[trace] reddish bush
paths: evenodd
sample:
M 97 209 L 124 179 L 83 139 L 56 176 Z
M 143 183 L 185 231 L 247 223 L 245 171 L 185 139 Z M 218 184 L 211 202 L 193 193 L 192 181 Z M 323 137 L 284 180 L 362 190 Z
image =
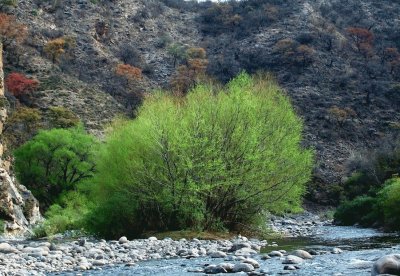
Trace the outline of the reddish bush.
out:
M 39 83 L 38 81 L 34 79 L 30 79 L 26 77 L 22 74 L 13 72 L 15 73 L 13 73 L 9 74 L 5 81 L 6 86 L 9 92 L 11 92 L 15 97 L 19 97 L 23 95 L 31 92 L 37 89 Z
M 347 28 L 347 32 L 350 38 L 352 39 L 358 50 L 366 55 L 369 55 L 372 49 L 372 45 L 374 38 L 374 36 L 372 32 L 366 29 L 362 28 L 350 27 L 351 28 Z
M 122 76 L 126 78 L 128 82 L 134 80 L 140 80 L 142 77 L 142 70 L 139 68 L 132 66 L 128 64 L 118 64 L 116 67 L 116 74 L 120 76 Z

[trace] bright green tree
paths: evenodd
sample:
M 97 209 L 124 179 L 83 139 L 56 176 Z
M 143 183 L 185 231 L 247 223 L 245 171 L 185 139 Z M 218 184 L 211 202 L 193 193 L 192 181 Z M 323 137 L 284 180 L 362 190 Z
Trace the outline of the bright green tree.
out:
M 114 237 L 122 234 L 135 235 L 147 230 L 173 230 L 187 228 L 208 229 L 236 229 L 244 224 L 253 225 L 257 217 L 267 211 L 274 212 L 298 211 L 301 207 L 301 199 L 311 175 L 313 155 L 312 151 L 301 147 L 303 125 L 301 119 L 297 117 L 289 100 L 275 83 L 265 75 L 253 77 L 243 73 L 233 80 L 224 88 L 208 85 L 199 85 L 184 98 L 176 98 L 162 92 L 146 99 L 136 120 L 130 121 L 118 121 L 110 132 L 98 158 L 98 170 L 91 186 L 86 186 L 92 191 L 91 199 L 97 205 L 89 219 L 91 230 L 109 237 Z
M 61 194 L 75 189 L 78 183 L 92 176 L 95 170 L 94 155 L 94 151 L 97 146 L 97 142 L 94 137 L 86 133 L 82 126 L 69 129 L 56 129 L 41 131 L 30 141 L 18 148 L 15 152 L 15 169 L 17 177 L 21 183 L 31 189 L 33 193 L 45 209 L 51 204 L 57 201 Z
M 378 193 L 378 201 L 379 203 L 378 208 L 383 211 L 384 217 L 384 224 L 388 229 L 395 230 L 400 230 L 400 178 L 396 177 L 386 181 L 384 188 Z

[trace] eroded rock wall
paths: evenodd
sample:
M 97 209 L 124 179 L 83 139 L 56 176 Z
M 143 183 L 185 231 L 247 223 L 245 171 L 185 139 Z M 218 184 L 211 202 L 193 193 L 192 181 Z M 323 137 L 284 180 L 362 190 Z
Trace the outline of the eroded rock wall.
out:
M 5 146 L 1 138 L 0 143 L 0 218 L 4 223 L 3 225 L 4 229 L 0 229 L 1 232 L 4 232 L 4 236 L 10 237 L 23 236 L 30 233 L 30 230 L 32 226 L 42 219 L 39 210 L 39 206 L 38 202 L 27 188 L 16 181 L 15 177 L 11 175 L 10 170 L 11 161 L 9 157 L 3 156 Z M 7 100 L 4 95 L 4 78 L 2 52 L 2 45 L 0 45 L 0 135 L 2 132 L 3 126 L 7 118 Z

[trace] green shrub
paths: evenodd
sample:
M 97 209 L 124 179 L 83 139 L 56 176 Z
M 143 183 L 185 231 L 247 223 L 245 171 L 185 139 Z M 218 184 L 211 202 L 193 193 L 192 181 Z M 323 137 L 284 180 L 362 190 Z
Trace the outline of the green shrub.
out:
M 79 192 L 73 191 L 74 192 L 69 192 L 60 198 L 56 204 L 51 205 L 45 214 L 46 219 L 42 226 L 44 233 L 48 236 L 53 235 L 57 233 L 62 233 L 68 230 L 82 230 L 84 227 L 84 218 L 87 213 L 89 209 L 90 204 L 84 194 Z
M 76 127 L 80 122 L 80 120 L 78 116 L 70 110 L 64 107 L 50 107 L 49 110 L 49 122 L 51 127 L 54 128 L 65 128 Z
M 4 234 L 5 230 L 5 226 L 6 228 L 4 220 L 0 219 L 0 235 Z
M 334 215 L 334 219 L 337 224 L 342 225 L 353 225 L 357 223 L 363 226 L 370 226 L 376 223 L 381 221 L 381 215 L 377 207 L 376 209 L 377 199 L 373 197 L 364 196 L 360 196 L 351 201 L 347 201 L 341 204 L 336 211 Z
M 382 209 L 384 214 L 384 222 L 386 228 L 393 230 L 400 230 L 400 178 L 394 178 L 389 180 L 385 183 L 385 187 L 378 193 L 378 199 L 379 205 Z
M 18 5 L 18 0 L 0 0 L 0 7 L 17 7 Z
M 33 139 L 20 147 L 15 152 L 15 168 L 16 174 L 20 182 L 31 190 L 40 203 L 44 210 L 56 201 L 61 193 L 76 189 L 77 184 L 93 175 L 95 167 L 94 160 L 94 150 L 97 144 L 95 138 L 87 134 L 82 127 L 67 129 L 56 129 L 44 131 L 40 131 Z
M 355 172 L 347 179 L 344 185 L 344 189 L 346 198 L 351 200 L 359 196 L 364 195 L 369 195 L 374 196 L 379 189 L 380 185 L 377 181 L 376 179 L 371 179 L 371 177 L 368 173 L 364 172 Z
M 175 98 L 167 94 L 158 93 L 147 98 L 134 121 L 117 121 L 109 133 L 107 139 L 98 156 L 97 172 L 90 186 L 84 186 L 91 191 L 90 199 L 95 205 L 88 217 L 89 229 L 106 237 L 116 237 L 123 234 L 131 236 L 138 235 L 144 231 L 158 230 L 199 229 L 236 229 L 243 224 L 251 225 L 258 222 L 259 214 L 265 211 L 276 212 L 299 211 L 305 186 L 311 175 L 313 152 L 301 147 L 303 125 L 301 120 L 297 117 L 288 99 L 274 82 L 265 76 L 250 77 L 246 74 L 241 74 L 227 85 L 225 89 L 200 84 L 184 98 Z
M 42 114 L 40 110 L 35 108 L 21 107 L 15 109 L 6 122 L 3 133 L 5 141 L 10 149 L 14 149 L 20 146 L 38 133 L 39 129 L 43 128 L 42 121 Z

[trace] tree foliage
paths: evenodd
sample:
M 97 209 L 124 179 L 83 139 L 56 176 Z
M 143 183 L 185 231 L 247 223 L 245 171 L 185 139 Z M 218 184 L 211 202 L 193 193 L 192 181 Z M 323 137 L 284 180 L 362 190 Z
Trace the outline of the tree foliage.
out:
M 115 237 L 122 234 L 137 235 L 146 230 L 170 230 L 188 228 L 213 229 L 238 229 L 243 224 L 254 224 L 257 216 L 265 211 L 278 212 L 299 210 L 306 183 L 310 179 L 312 164 L 312 151 L 301 148 L 302 122 L 295 114 L 289 101 L 274 82 L 264 76 L 251 77 L 246 74 L 241 74 L 224 88 L 207 85 L 198 85 L 183 99 L 160 93 L 146 99 L 137 119 L 130 121 L 120 121 L 114 124 L 98 157 L 98 170 L 90 186 L 86 186 L 91 192 L 91 201 L 96 204 L 88 220 L 91 230 L 107 237 Z
M 387 228 L 393 230 L 400 230 L 400 178 L 396 177 L 396 178 L 391 179 L 386 182 L 384 187 L 378 194 L 378 201 L 379 203 L 378 208 L 383 211 L 384 219 L 384 223 Z
M 15 168 L 16 174 L 20 182 L 29 188 L 45 209 L 57 200 L 61 193 L 67 192 L 75 189 L 77 184 L 93 175 L 95 169 L 94 158 L 94 150 L 97 144 L 96 139 L 86 133 L 82 127 L 68 129 L 54 129 L 45 131 L 41 131 L 30 141 L 18 148 L 15 152 Z
M 185 59 L 185 63 L 180 65 L 177 69 L 171 80 L 171 85 L 175 93 L 181 95 L 187 92 L 196 85 L 199 81 L 204 81 L 206 73 L 208 62 L 205 49 L 201 48 L 194 48 L 196 47 L 186 50 Z
M 173 43 L 168 47 L 167 52 L 171 57 L 173 61 L 173 66 L 174 68 L 177 64 L 179 62 L 185 59 L 186 57 L 186 50 L 184 46 L 178 43 Z
M 8 47 L 13 43 L 14 43 L 18 44 L 25 40 L 28 31 L 26 26 L 20 23 L 18 23 L 14 16 L 8 15 L 4 13 L 0 13 L 0 39 L 6 49 Z
M 34 136 L 42 126 L 42 114 L 40 110 L 35 108 L 19 107 L 13 111 L 7 120 L 3 132 L 4 137 L 7 142 L 8 148 L 12 150 L 20 146 Z
M 49 123 L 51 128 L 64 128 L 77 127 L 80 122 L 80 120 L 78 116 L 70 110 L 64 107 L 56 106 L 58 107 L 50 107 L 48 111 L 49 113 Z
M 17 98 L 29 93 L 32 92 L 37 89 L 39 83 L 38 81 L 34 79 L 30 79 L 23 75 L 24 74 L 14 72 L 14 73 L 9 74 L 5 80 L 5 83 L 8 91 L 12 93 Z
M 374 37 L 373 33 L 369 30 L 364 28 L 350 27 L 346 29 L 349 36 L 356 46 L 359 52 L 361 52 L 365 57 L 369 57 L 372 53 Z
M 45 52 L 52 61 L 54 63 L 60 61 L 61 57 L 67 54 L 71 50 L 75 47 L 75 41 L 73 38 L 69 37 L 61 37 L 48 41 L 44 47 Z
M 131 81 L 136 81 L 141 79 L 142 77 L 142 71 L 141 69 L 128 64 L 118 64 L 116 67 L 115 71 L 117 75 L 122 76 L 126 78 L 128 82 Z

